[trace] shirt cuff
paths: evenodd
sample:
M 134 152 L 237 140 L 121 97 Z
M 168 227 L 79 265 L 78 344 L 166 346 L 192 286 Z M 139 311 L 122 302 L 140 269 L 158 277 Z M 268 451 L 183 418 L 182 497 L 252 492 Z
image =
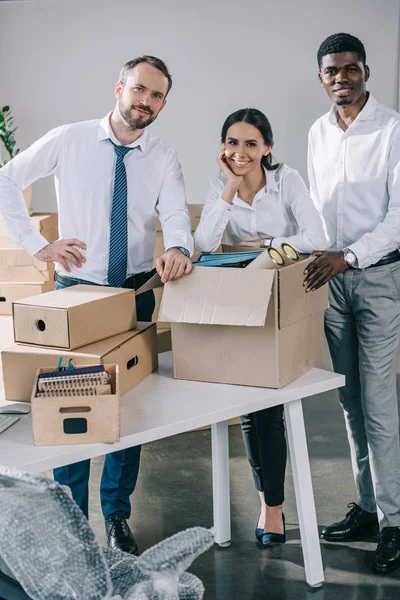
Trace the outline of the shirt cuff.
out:
M 39 232 L 34 231 L 26 237 L 19 243 L 32 257 L 43 248 L 49 244 L 50 242 L 43 237 Z
M 233 210 L 232 209 L 232 204 L 230 204 L 223 199 L 222 196 L 219 196 L 216 205 L 219 211 L 224 212 Z
M 166 251 L 171 248 L 176 247 L 182 247 L 188 250 L 191 257 L 194 251 L 194 245 L 193 236 L 189 236 L 186 231 L 182 230 L 176 230 L 172 236 L 166 236 L 165 243 L 165 247 Z

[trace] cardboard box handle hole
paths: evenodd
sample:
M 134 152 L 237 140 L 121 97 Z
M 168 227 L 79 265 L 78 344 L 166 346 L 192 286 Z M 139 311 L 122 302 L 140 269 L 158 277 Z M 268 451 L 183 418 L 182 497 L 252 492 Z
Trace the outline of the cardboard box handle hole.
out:
M 38 330 L 42 332 L 45 331 L 46 327 L 46 325 L 44 321 L 40 319 L 36 321 L 36 326 Z
M 68 418 L 63 420 L 63 430 L 65 434 L 82 434 L 87 433 L 88 429 L 87 428 L 87 419 L 83 418 Z
M 0 302 L 6 302 L 6 297 L 0 297 Z
M 87 406 L 80 406 L 76 407 L 60 407 L 59 412 L 63 414 L 68 413 L 76 413 L 89 412 L 91 411 L 91 407 Z
M 136 355 L 127 362 L 127 370 L 129 370 L 134 367 L 138 365 L 139 359 L 137 355 Z

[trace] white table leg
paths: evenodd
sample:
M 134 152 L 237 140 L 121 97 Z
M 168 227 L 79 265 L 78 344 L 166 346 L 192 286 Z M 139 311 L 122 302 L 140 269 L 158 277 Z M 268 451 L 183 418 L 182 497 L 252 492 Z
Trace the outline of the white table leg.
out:
M 212 442 L 212 468 L 213 490 L 213 510 L 215 534 L 215 539 L 216 543 L 223 547 L 230 546 L 231 540 L 230 497 L 229 470 L 229 449 L 228 426 L 228 421 L 222 421 L 211 426 Z
M 287 433 L 294 484 L 302 547 L 304 559 L 306 578 L 308 584 L 313 587 L 320 587 L 324 579 L 321 551 L 318 531 L 308 452 L 301 399 L 284 404 L 286 429 Z

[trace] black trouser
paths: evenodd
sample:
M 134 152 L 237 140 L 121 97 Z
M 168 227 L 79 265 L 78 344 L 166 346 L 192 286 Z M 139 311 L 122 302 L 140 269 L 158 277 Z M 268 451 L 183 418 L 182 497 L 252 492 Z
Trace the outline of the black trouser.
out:
M 256 489 L 264 493 L 265 501 L 268 506 L 280 506 L 284 500 L 284 486 L 287 455 L 287 449 L 283 416 L 283 404 L 250 414 L 241 416 L 241 426 L 247 454 L 252 471 Z

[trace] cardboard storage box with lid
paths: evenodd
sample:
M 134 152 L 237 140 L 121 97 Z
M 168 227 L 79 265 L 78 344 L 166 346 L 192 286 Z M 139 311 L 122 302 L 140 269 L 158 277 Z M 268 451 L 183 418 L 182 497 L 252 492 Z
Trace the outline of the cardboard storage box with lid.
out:
M 119 375 L 120 395 L 124 394 L 158 367 L 156 324 L 152 323 L 143 323 L 139 322 L 136 329 L 84 346 L 73 351 L 64 351 L 36 346 L 14 344 L 1 352 L 1 365 L 3 370 L 5 399 L 11 401 L 30 401 L 34 379 L 37 371 L 41 367 L 56 369 L 59 357 L 62 356 L 64 367 L 71 358 L 75 366 L 94 364 L 116 363 L 119 367 Z
M 328 291 L 327 285 L 314 292 L 306 293 L 303 284 L 305 267 L 312 259 L 306 259 L 280 269 L 262 269 L 252 268 L 238 269 L 219 267 L 194 267 L 191 275 L 165 284 L 158 320 L 171 322 L 174 374 L 175 378 L 265 387 L 280 388 L 324 360 L 324 337 L 323 322 L 324 310 L 328 305 Z
M 118 365 L 112 364 L 105 364 L 105 369 L 110 375 L 111 393 L 105 395 L 56 397 L 37 397 L 37 381 L 39 374 L 52 371 L 52 368 L 40 368 L 35 377 L 32 393 L 32 416 L 33 442 L 34 446 L 64 445 L 79 444 L 106 443 L 116 442 L 120 440 L 120 398 L 118 370 Z
M 101 286 L 83 285 L 76 285 L 37 296 L 27 298 L 13 303 L 14 338 L 15 342 L 60 348 L 72 350 L 79 347 L 136 328 L 136 307 L 134 290 Z

